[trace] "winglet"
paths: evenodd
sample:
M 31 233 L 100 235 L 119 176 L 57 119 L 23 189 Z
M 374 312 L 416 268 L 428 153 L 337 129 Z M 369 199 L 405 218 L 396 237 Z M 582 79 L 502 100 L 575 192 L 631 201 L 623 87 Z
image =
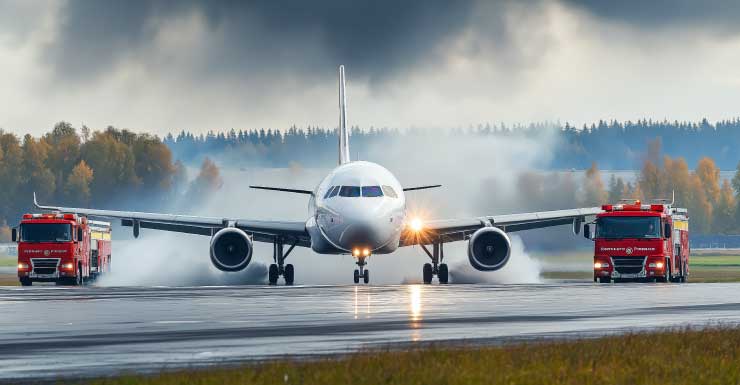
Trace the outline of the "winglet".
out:
M 37 200 L 37 197 L 35 191 L 33 193 L 33 203 L 35 207 L 36 208 L 42 210 L 57 211 L 60 209 L 57 207 L 40 205 Z

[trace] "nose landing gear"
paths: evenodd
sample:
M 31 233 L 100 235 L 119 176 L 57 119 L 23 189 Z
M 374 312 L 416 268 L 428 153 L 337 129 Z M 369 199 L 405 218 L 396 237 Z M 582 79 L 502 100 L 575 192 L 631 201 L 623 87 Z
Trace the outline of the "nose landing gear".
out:
M 297 241 L 291 244 L 287 252 L 283 252 L 284 242 L 283 238 L 277 238 L 273 244 L 273 260 L 276 262 L 269 266 L 268 273 L 268 281 L 270 285 L 276 285 L 280 276 L 283 276 L 286 285 L 292 285 L 294 282 L 294 266 L 291 264 L 284 265 L 285 260 L 297 244 Z
M 354 269 L 354 283 L 356 284 L 360 283 L 360 279 L 362 278 L 364 283 L 367 284 L 369 283 L 369 270 L 365 268 L 366 263 L 364 257 L 359 257 L 357 263 L 359 269 Z
M 436 275 L 440 284 L 447 284 L 449 281 L 448 266 L 444 263 L 439 263 L 444 259 L 443 243 L 441 242 L 432 243 L 433 249 L 431 253 L 424 244 L 419 244 L 432 261 L 432 263 L 426 263 L 423 267 L 423 280 L 424 284 L 431 284 L 434 275 Z

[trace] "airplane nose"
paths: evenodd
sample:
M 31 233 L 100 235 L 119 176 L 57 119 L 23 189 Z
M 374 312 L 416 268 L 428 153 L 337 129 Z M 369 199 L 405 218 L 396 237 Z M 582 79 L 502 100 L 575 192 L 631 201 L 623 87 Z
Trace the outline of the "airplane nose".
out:
M 342 234 L 340 242 L 345 249 L 351 250 L 357 248 L 368 248 L 372 250 L 383 246 L 388 240 L 388 235 L 384 233 L 382 226 L 377 226 L 373 223 L 364 221 L 350 224 Z

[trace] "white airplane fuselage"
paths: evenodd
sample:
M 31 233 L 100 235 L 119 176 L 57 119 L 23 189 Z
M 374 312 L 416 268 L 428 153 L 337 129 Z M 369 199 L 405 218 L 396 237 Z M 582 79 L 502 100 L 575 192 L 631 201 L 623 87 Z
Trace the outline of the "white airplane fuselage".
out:
M 314 191 L 309 203 L 309 209 L 311 216 L 305 224 L 311 238 L 311 247 L 315 252 L 325 254 L 351 254 L 357 257 L 364 257 L 373 254 L 384 254 L 394 252 L 399 246 L 399 242 L 406 215 L 406 203 L 402 186 L 394 176 L 385 168 L 375 163 L 363 161 L 355 161 L 340 165 L 324 178 Z

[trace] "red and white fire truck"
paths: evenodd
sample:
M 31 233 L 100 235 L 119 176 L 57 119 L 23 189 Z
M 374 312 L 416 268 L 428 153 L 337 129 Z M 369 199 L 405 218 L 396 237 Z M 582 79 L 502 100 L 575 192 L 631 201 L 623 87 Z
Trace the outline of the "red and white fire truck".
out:
M 645 205 L 638 200 L 616 204 L 602 205 L 603 212 L 597 215 L 595 221 L 595 232 L 591 234 L 591 224 L 587 224 L 584 229 L 584 236 L 594 241 L 594 280 L 603 283 L 622 281 L 640 281 L 685 282 L 689 277 L 689 241 L 688 214 L 686 208 L 676 208 L 665 201 Z
M 73 214 L 50 213 L 48 214 L 24 214 L 19 226 L 12 230 L 13 241 L 18 243 L 18 276 L 22 286 L 30 286 L 34 282 L 55 282 L 59 284 L 82 285 L 110 271 L 111 259 L 111 223 L 88 220 L 86 217 Z

